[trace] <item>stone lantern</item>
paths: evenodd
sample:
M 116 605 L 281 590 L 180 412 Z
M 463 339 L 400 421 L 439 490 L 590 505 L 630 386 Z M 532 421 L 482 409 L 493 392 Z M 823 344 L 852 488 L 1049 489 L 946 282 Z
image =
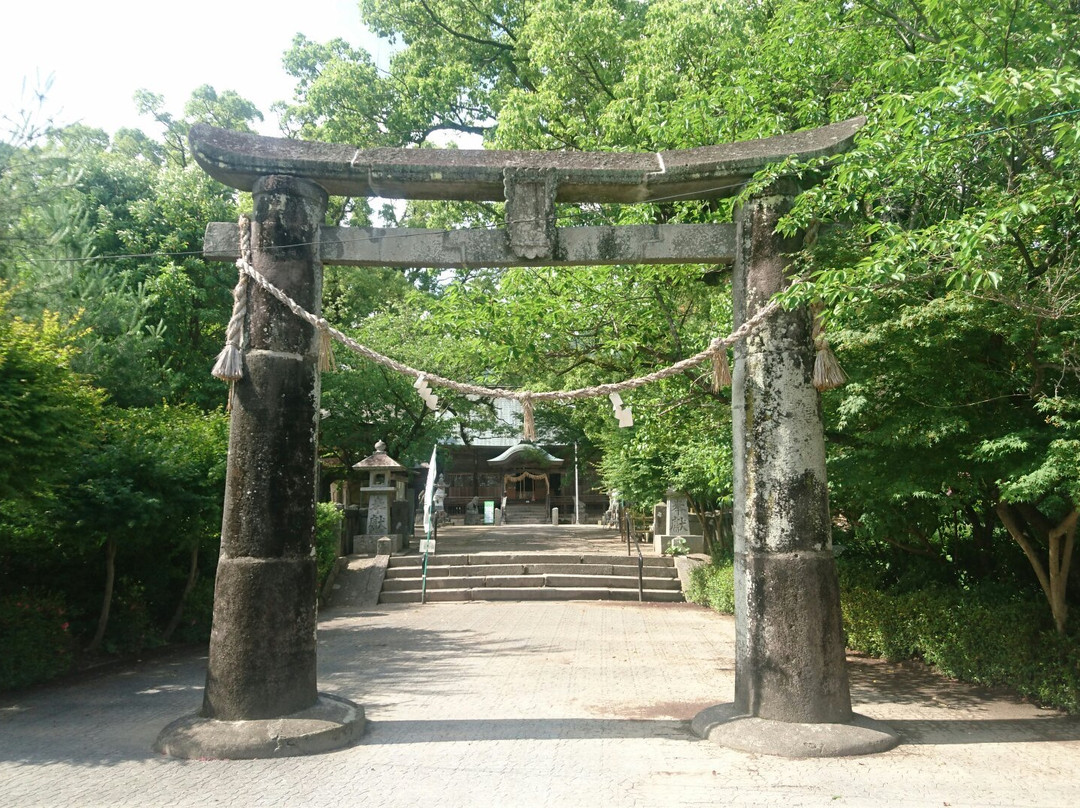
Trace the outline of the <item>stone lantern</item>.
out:
M 408 470 L 386 453 L 386 444 L 381 440 L 376 443 L 374 453 L 353 466 L 354 470 L 368 472 L 367 485 L 362 486 L 360 490 L 367 503 L 367 522 L 365 532 L 353 537 L 353 552 L 372 555 L 400 553 L 407 544 L 407 537 L 412 524 L 411 514 L 406 513 L 410 504 L 405 495 Z

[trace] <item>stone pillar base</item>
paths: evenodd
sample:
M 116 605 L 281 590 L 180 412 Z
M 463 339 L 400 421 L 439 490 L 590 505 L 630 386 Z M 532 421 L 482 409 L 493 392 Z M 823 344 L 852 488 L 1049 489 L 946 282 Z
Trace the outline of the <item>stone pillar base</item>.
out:
M 854 713 L 849 723 L 794 723 L 771 720 L 736 714 L 734 704 L 728 703 L 707 708 L 696 715 L 691 724 L 691 730 L 697 736 L 725 747 L 746 752 L 796 758 L 841 757 L 886 752 L 900 743 L 900 737 L 885 724 Z
M 401 554 L 406 542 L 402 534 L 391 534 L 381 533 L 379 534 L 357 534 L 353 536 L 352 554 L 372 556 Z
M 704 538 L 702 535 L 690 534 L 683 534 L 678 537 L 683 539 L 687 548 L 687 554 L 700 554 L 704 553 Z M 671 546 L 673 541 L 678 536 L 665 534 L 654 534 L 653 543 L 656 555 L 664 555 Z
M 320 692 L 317 703 L 310 708 L 285 716 L 271 719 L 226 721 L 204 718 L 196 714 L 180 718 L 164 728 L 152 747 L 158 753 L 184 759 L 256 759 L 286 757 L 323 753 L 350 745 L 363 734 L 366 723 L 363 708 L 343 698 Z

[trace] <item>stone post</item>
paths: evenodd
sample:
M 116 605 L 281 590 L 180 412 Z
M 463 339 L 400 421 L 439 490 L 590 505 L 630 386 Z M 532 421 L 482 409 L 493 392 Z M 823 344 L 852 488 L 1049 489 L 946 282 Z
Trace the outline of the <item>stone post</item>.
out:
M 664 502 L 657 502 L 652 508 L 652 546 L 657 550 L 657 555 L 661 555 L 664 551 L 664 538 L 667 534 L 667 504 Z
M 736 667 L 734 704 L 706 710 L 695 719 L 694 731 L 736 748 L 792 756 L 823 756 L 880 751 L 896 744 L 896 735 L 877 726 L 864 732 L 866 720 L 852 714 L 842 630 L 838 584 L 832 552 L 820 395 L 812 384 L 814 353 L 809 312 L 801 308 L 775 313 L 735 349 L 733 386 Z M 790 282 L 787 272 L 789 256 L 802 248 L 802 235 L 784 237 L 775 232 L 777 221 L 790 210 L 796 188 L 784 186 L 754 198 L 736 211 L 736 254 L 733 279 L 735 326 L 753 316 Z M 837 735 L 828 727 L 846 727 Z
M 736 348 L 733 392 L 736 601 L 737 648 L 735 706 L 739 713 L 782 721 L 843 723 L 852 719 L 837 583 L 832 548 L 820 397 L 812 382 L 814 355 L 809 312 L 802 309 L 777 312 L 759 329 Z M 734 283 L 734 307 L 736 324 L 754 315 L 776 293 L 788 286 L 787 257 L 801 248 L 801 235 L 785 238 L 774 233 L 777 220 L 791 209 L 792 196 L 779 193 L 753 199 L 737 212 L 737 246 Z
M 215 590 L 215 606 L 203 716 L 223 720 L 261 719 L 286 715 L 314 705 L 317 695 L 315 668 L 315 600 L 316 566 L 313 558 L 319 376 L 317 368 L 319 344 L 317 331 L 260 289 L 252 288 L 249 295 L 245 377 L 235 385 L 230 426 L 230 440 L 221 547 Z M 322 271 L 319 255 L 319 227 L 325 215 L 327 194 L 316 184 L 292 177 L 273 176 L 261 179 L 253 190 L 252 247 L 254 268 L 310 312 L 320 311 Z
M 158 750 L 178 756 L 263 757 L 319 751 L 344 744 L 353 738 L 358 708 L 346 701 L 318 694 L 316 679 L 316 563 L 314 558 L 317 434 L 320 387 L 318 366 L 319 336 L 316 330 L 254 284 L 249 285 L 244 375 L 234 386 L 221 543 L 205 693 L 200 716 L 171 724 L 158 739 Z M 320 312 L 322 267 L 319 257 L 319 229 L 326 211 L 327 193 L 315 183 L 287 175 L 260 178 L 253 189 L 252 254 L 254 268 L 310 312 Z M 329 734 L 306 726 L 291 738 L 286 716 L 314 717 L 335 725 Z M 273 719 L 273 744 L 262 743 L 267 719 Z

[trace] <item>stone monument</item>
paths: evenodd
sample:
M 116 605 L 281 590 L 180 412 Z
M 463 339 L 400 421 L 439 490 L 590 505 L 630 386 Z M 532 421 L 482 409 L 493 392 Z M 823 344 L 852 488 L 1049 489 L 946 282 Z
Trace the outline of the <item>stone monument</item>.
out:
M 688 498 L 684 493 L 668 489 L 665 503 L 654 506 L 654 545 L 657 555 L 667 552 L 676 538 L 682 538 L 687 551 L 691 553 L 704 553 L 704 535 L 692 532 Z M 662 525 L 662 533 L 655 532 L 658 525 Z
M 398 500 L 399 491 L 404 492 L 403 476 L 408 470 L 387 454 L 385 441 L 378 440 L 373 454 L 354 465 L 352 469 L 368 473 L 368 483 L 360 489 L 367 501 L 367 519 L 365 532 L 353 537 L 353 552 L 371 555 L 389 555 L 401 552 L 406 540 L 405 526 L 394 524 L 392 518 L 393 506 Z

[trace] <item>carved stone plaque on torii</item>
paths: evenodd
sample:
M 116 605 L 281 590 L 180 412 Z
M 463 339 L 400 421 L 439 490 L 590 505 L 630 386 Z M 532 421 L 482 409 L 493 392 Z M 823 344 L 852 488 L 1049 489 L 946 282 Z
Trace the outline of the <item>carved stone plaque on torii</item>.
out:
M 759 140 L 677 151 L 638 154 L 358 148 L 350 146 L 269 138 L 196 125 L 190 132 L 191 151 L 200 165 L 220 182 L 254 194 L 251 239 L 253 268 L 309 311 L 319 314 L 323 264 L 432 268 L 686 263 L 732 264 L 736 327 L 752 317 L 791 281 L 786 269 L 803 236 L 780 236 L 775 227 L 801 189 L 793 179 L 780 180 L 736 209 L 733 224 L 556 227 L 555 202 L 637 203 L 730 197 L 763 168 L 792 156 L 805 161 L 850 149 L 862 117 L 823 127 Z M 362 708 L 318 692 L 315 679 L 314 532 L 319 333 L 259 287 L 248 291 L 246 375 L 234 384 L 222 539 L 204 705 L 199 714 L 180 719 L 163 730 L 156 748 L 179 757 L 259 757 L 316 752 L 353 742 L 364 728 Z M 697 734 L 738 749 L 793 756 L 858 754 L 892 748 L 898 736 L 851 710 L 830 525 L 820 398 L 812 383 L 814 351 L 808 310 L 777 310 L 735 348 L 732 400 L 735 453 L 736 677 L 734 700 L 703 711 L 692 722 Z M 328 227 L 323 222 L 329 195 L 422 199 L 505 201 L 506 229 L 426 230 Z M 209 260 L 235 260 L 241 252 L 236 223 L 209 223 L 203 253 Z M 271 723 L 277 742 L 264 741 Z

